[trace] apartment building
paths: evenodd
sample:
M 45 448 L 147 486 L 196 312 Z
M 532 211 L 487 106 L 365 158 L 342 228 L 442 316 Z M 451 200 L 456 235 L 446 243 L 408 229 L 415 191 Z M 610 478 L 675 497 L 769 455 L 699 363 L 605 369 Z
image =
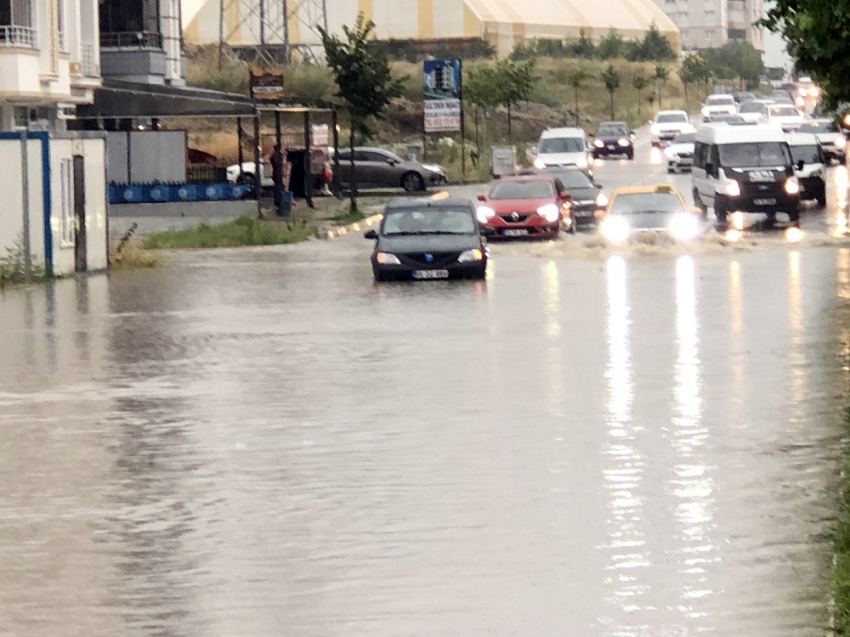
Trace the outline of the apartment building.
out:
M 720 47 L 730 40 L 746 40 L 760 51 L 764 51 L 765 43 L 763 30 L 753 25 L 765 15 L 764 0 L 655 0 L 656 3 L 677 26 L 680 32 L 682 49 L 687 50 Z

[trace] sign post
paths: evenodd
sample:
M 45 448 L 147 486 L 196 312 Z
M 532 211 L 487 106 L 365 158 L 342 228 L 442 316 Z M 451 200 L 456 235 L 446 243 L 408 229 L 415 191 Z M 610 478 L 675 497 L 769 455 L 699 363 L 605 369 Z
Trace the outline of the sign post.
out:
M 423 142 L 429 133 L 438 132 L 460 132 L 462 149 L 462 172 L 465 178 L 465 147 L 462 96 L 462 61 L 458 59 L 449 60 L 428 60 L 424 62 L 423 73 L 424 107 L 424 129 Z

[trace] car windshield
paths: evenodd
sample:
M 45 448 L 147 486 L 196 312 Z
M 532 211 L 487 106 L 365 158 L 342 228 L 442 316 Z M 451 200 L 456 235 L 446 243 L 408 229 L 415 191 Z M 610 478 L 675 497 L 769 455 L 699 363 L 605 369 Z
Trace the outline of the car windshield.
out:
M 475 221 L 470 211 L 464 209 L 426 208 L 424 209 L 408 209 L 392 211 L 387 211 L 384 216 L 383 229 L 383 235 L 428 234 L 472 234 L 475 230 Z
M 798 130 L 798 132 L 805 133 L 820 134 L 837 132 L 833 122 L 830 120 L 816 120 L 803 124 Z
M 799 111 L 793 106 L 772 106 L 769 110 L 771 115 L 774 117 L 799 117 L 800 115 Z
M 492 190 L 490 194 L 490 198 L 496 200 L 527 199 L 544 199 L 554 197 L 554 190 L 553 183 L 549 181 L 537 180 L 530 180 L 528 181 L 507 181 L 497 184 Z
M 541 140 L 539 147 L 539 153 L 544 154 L 582 152 L 585 148 L 584 139 L 577 137 L 566 137 L 564 138 L 552 138 Z
M 568 189 L 594 188 L 595 186 L 591 180 L 582 172 L 578 170 L 562 170 L 558 171 L 551 171 L 550 174 L 559 179 L 563 183 L 564 188 Z
M 764 107 L 764 102 L 754 102 L 750 102 L 742 103 L 740 107 L 740 113 L 752 113 L 761 112 Z
M 684 212 L 682 202 L 674 192 L 648 193 L 621 194 L 615 197 L 612 203 L 611 212 L 615 214 L 664 213 Z
M 821 163 L 818 146 L 815 144 L 810 145 L 794 145 L 790 147 L 793 160 L 795 164 L 800 161 L 802 161 L 806 164 L 810 164 Z
M 618 125 L 609 125 L 607 126 L 600 126 L 596 132 L 595 136 L 600 137 L 628 136 L 629 132 L 626 127 Z
M 734 105 L 734 100 L 731 96 L 727 96 L 712 96 L 708 97 L 706 101 L 707 105 Z
M 687 123 L 688 121 L 687 115 L 683 113 L 666 113 L 657 115 L 656 123 Z
M 696 135 L 692 133 L 684 133 L 686 134 L 681 134 L 675 137 L 673 141 L 674 144 L 694 144 Z
M 791 162 L 790 153 L 786 144 L 779 142 L 754 142 L 750 143 L 724 144 L 720 145 L 720 161 L 722 166 L 730 168 L 788 166 Z

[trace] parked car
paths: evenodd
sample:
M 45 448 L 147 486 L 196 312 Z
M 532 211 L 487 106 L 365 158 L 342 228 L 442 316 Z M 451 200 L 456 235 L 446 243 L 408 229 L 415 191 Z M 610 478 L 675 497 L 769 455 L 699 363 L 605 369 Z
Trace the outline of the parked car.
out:
M 424 191 L 428 186 L 436 186 L 446 183 L 446 171 L 442 166 L 403 159 L 393 152 L 378 148 L 360 147 L 354 149 L 354 169 L 358 186 L 371 187 L 400 187 L 409 192 Z M 339 182 L 346 186 L 352 183 L 351 162 L 351 149 L 339 149 Z M 329 153 L 333 159 L 333 149 Z
M 466 278 L 482 279 L 486 274 L 488 252 L 477 221 L 472 203 L 465 199 L 438 199 L 419 198 L 395 200 L 386 206 L 379 229 L 366 231 L 364 237 L 376 241 L 371 258 L 374 279 L 378 281 L 395 280 L 424 280 Z
M 675 173 L 681 170 L 685 170 L 690 171 L 693 164 L 693 157 L 696 133 L 685 133 L 676 137 L 673 141 L 664 151 L 667 162 L 667 173 Z
M 833 120 L 825 118 L 819 118 L 804 123 L 801 127 L 796 130 L 800 133 L 810 133 L 816 136 L 824 155 L 826 161 L 838 160 L 841 163 L 845 163 L 847 140 L 842 131 L 838 128 Z
M 820 208 L 826 207 L 826 188 L 825 159 L 816 135 L 809 133 L 796 132 L 787 135 L 787 140 L 789 145 L 794 166 L 795 175 L 800 183 L 800 200 L 815 200 Z
M 477 217 L 485 236 L 501 238 L 541 238 L 545 239 L 558 237 L 562 224 L 571 232 L 575 232 L 575 225 L 570 208 L 571 198 L 559 179 L 551 175 L 522 175 L 503 178 L 495 183 L 488 194 L 478 196 L 480 204 L 476 212 Z
M 593 137 L 593 157 L 597 159 L 603 156 L 617 155 L 624 156 L 630 160 L 634 160 L 634 133 L 625 122 L 617 121 L 605 121 L 600 123 Z
M 592 156 L 590 144 L 584 129 L 573 127 L 562 128 L 548 129 L 541 134 L 537 146 L 533 150 L 535 168 L 542 169 L 548 166 L 574 166 L 592 175 Z
M 654 186 L 644 186 L 621 188 L 613 192 L 609 203 L 605 210 L 600 212 L 599 230 L 604 239 L 612 243 L 619 244 L 626 242 L 637 233 L 655 232 L 667 233 L 679 241 L 687 241 L 695 238 L 701 230 L 699 212 L 689 208 L 681 194 L 672 185 L 663 184 Z
M 685 111 L 673 110 L 661 111 L 657 114 L 650 127 L 651 143 L 653 147 L 665 146 L 671 142 L 674 138 L 680 134 L 688 132 L 695 132 L 694 128 L 691 124 L 688 115 Z
M 742 104 L 752 100 L 756 99 L 756 95 L 750 92 L 733 92 L 732 94 L 734 101 L 738 104 Z
M 762 123 L 777 124 L 787 133 L 798 128 L 806 121 L 805 117 L 794 105 L 777 103 L 765 106 L 762 112 L 761 119 Z
M 704 121 L 708 121 L 712 116 L 721 115 L 736 115 L 738 110 L 736 102 L 732 95 L 724 94 L 717 94 L 708 96 L 701 110 L 701 113 Z
M 766 106 L 775 103 L 771 100 L 751 100 L 740 105 L 739 110 L 739 116 L 748 123 L 758 123 Z

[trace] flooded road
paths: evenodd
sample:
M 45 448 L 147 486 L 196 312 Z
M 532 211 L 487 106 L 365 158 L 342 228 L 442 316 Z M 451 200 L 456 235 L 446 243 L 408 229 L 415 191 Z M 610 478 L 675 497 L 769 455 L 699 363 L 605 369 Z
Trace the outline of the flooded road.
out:
M 845 384 L 840 342 L 850 340 L 835 315 L 838 302 L 850 296 L 850 248 L 773 246 L 768 249 L 703 255 L 600 255 L 588 259 L 533 257 L 531 247 L 497 246 L 487 282 L 373 285 L 367 259 L 370 243 L 348 237 L 291 247 L 178 254 L 167 268 L 80 279 L 0 296 L 0 426 L 0 636 L 176 636 L 575 635 L 606 636 L 760 635 L 770 637 L 822 635 L 827 616 L 828 525 L 832 519 Z

